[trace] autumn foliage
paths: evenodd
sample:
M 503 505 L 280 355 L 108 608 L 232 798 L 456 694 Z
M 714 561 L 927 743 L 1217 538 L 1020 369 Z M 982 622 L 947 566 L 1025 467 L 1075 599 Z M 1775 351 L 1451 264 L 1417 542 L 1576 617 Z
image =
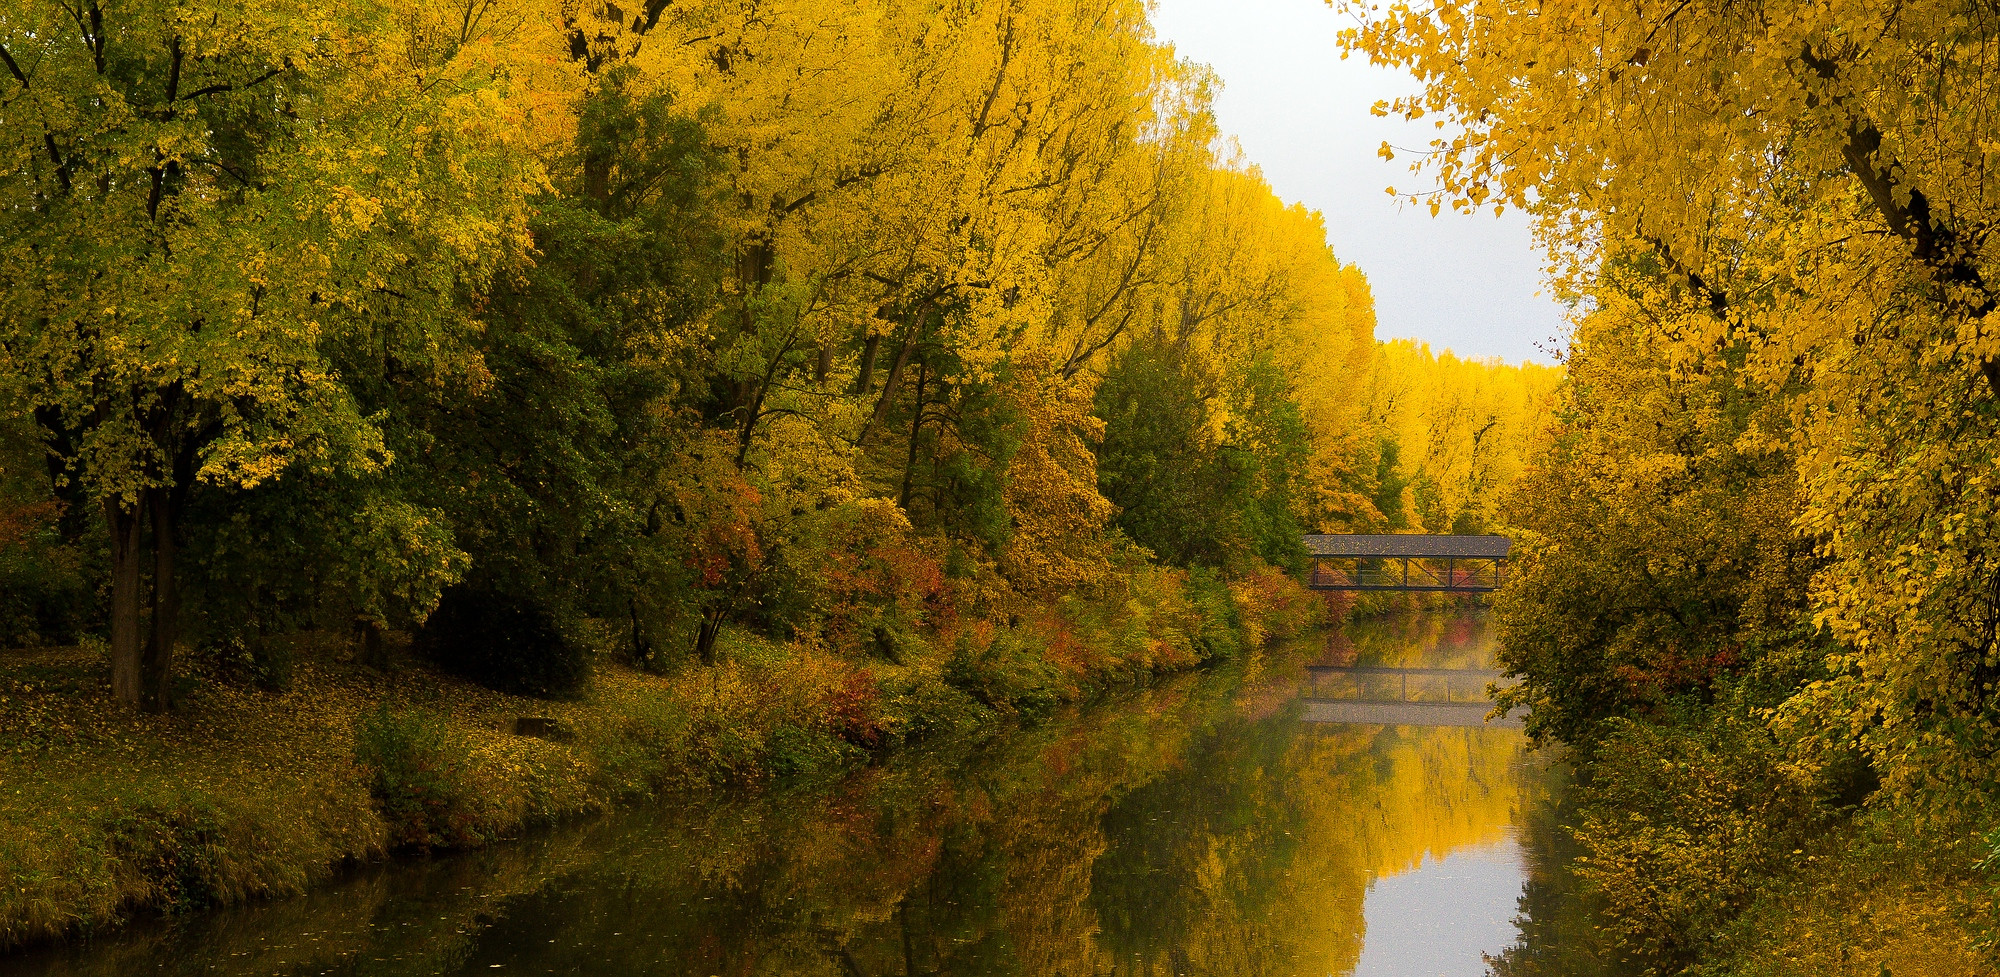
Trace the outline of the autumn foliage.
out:
M 1957 3 L 1479 2 L 1340 4 L 1357 15 L 1346 48 L 1415 72 L 1421 89 L 1377 111 L 1437 123 L 1439 135 L 1416 165 L 1439 189 L 1410 197 L 1438 209 L 1526 208 L 1581 310 L 1553 441 L 1520 482 L 1523 564 L 1502 604 L 1509 656 L 1540 731 L 1605 756 L 1609 800 L 1584 833 L 1606 865 L 1652 881 L 1608 880 L 1637 942 L 1664 950 L 1669 971 L 1734 944 L 1738 962 L 1700 961 L 1714 972 L 1790 972 L 1776 958 L 1824 959 L 1798 926 L 1785 943 L 1757 935 L 1783 915 L 1813 915 L 1797 877 L 1831 873 L 1809 904 L 1845 907 L 1903 898 L 1874 866 L 1888 850 L 1927 880 L 1994 945 L 1989 879 L 1998 809 L 2000 565 L 1992 469 L 2000 453 L 2000 279 L 1994 175 L 2000 22 L 1986 6 Z M 1681 772 L 1693 765 L 1722 769 L 1760 795 L 1734 798 Z M 1786 825 L 1827 824 L 1828 847 L 1815 854 L 1783 837 Z
M 1216 80 L 1156 41 L 1138 0 L 947 5 L 702 2 L 621 7 L 515 0 L 320 7 L 133 5 L 76 9 L 48 0 L 0 20 L 7 137 L 0 147 L 0 379 L 9 553 L 32 542 L 39 590 L 64 594 L 66 565 L 109 598 L 79 626 L 53 597 L 15 612 L 47 619 L 11 634 L 104 633 L 117 697 L 158 710 L 173 699 L 177 654 L 256 658 L 288 633 L 349 632 L 371 658 L 387 633 L 414 631 L 443 664 L 504 688 L 573 695 L 602 647 L 656 671 L 720 663 L 730 631 L 905 667 L 1028 627 L 1050 635 L 994 659 L 1048 659 L 1071 686 L 1093 673 L 1185 665 L 1306 622 L 1268 567 L 1300 572 L 1302 531 L 1484 529 L 1545 412 L 1550 375 L 1376 343 L 1366 278 L 1330 254 L 1319 215 L 1285 203 L 1220 139 L 1209 107 Z M 473 633 L 499 619 L 536 622 L 525 644 Z M 1228 639 L 1177 619 L 1182 604 L 1230 621 Z M 1114 649 L 1077 647 L 1132 629 L 1147 636 Z
M 1308 531 L 1485 531 L 1546 421 L 1554 373 L 1377 342 L 1367 277 L 1330 253 L 1321 216 L 1284 201 L 1216 130 L 1213 77 L 1154 38 L 1142 0 L 959 2 L 412 0 L 334 4 L 29 0 L 0 12 L 0 646 L 61 646 L 62 692 L 0 692 L 0 717 L 31 731 L 3 778 L 32 772 L 82 728 L 185 730 L 227 714 L 272 731 L 271 757 L 336 755 L 349 851 L 478 843 L 512 826 L 667 782 L 746 784 L 851 766 L 881 750 L 1004 717 L 1033 720 L 1108 685 L 1236 657 L 1323 621 L 1328 606 L 1299 586 Z M 74 808 L 85 829 L 154 800 L 118 752 L 83 752 L 93 776 L 14 795 L 16 808 Z M 86 912 L 39 888 L 32 913 L 0 910 L 0 939 L 108 918 L 127 897 L 105 895 Z M 254 872 L 294 872 L 239 891 L 289 891 L 332 861 L 306 824 Z M 471 701 L 547 713 L 517 737 L 483 713 L 480 756 L 455 755 Z M 605 746 L 593 784 L 540 737 L 557 731 Z M 174 796 L 158 820 L 199 834 L 213 819 Z M 332 699 L 288 727 L 302 688 Z M 132 881 L 133 904 L 165 905 L 149 877 Z M 390 703 L 405 686 L 457 706 Z
M 12 809 L 71 812 L 0 855 L 59 866 L 130 820 L 152 826 L 159 858 L 61 873 L 0 903 L 0 943 L 112 920 L 125 906 L 182 906 L 172 875 L 222 816 L 281 841 L 207 874 L 236 880 L 202 899 L 297 890 L 346 854 L 478 844 L 519 826 L 665 786 L 743 785 L 850 769 L 895 746 L 1006 720 L 1036 721 L 1107 686 L 1239 657 L 1325 621 L 1328 606 L 1301 587 L 1302 532 L 1482 528 L 1546 415 L 1549 373 L 1377 343 L 1366 277 L 1330 253 L 1320 215 L 1282 201 L 1215 129 L 1212 76 L 1154 39 L 1142 0 L 1022 0 L 930 6 L 800 0 L 619 4 L 485 0 L 318 4 L 32 0 L 0 16 L 0 648 L 36 647 L 61 677 L 0 684 L 0 726 L 24 731 L 0 762 Z M 255 762 L 309 755 L 331 813 L 293 815 L 294 783 L 246 776 L 231 752 L 212 783 L 188 776 L 206 729 L 262 729 Z

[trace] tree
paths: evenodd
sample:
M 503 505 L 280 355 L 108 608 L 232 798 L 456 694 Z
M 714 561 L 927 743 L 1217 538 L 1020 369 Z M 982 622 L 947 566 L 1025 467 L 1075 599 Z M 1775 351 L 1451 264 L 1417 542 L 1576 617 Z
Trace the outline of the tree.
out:
M 0 186 L 0 357 L 62 466 L 58 477 L 102 511 L 110 541 L 113 692 L 124 702 L 165 709 L 180 606 L 176 580 L 181 518 L 196 487 L 252 488 L 296 466 L 367 473 L 390 463 L 377 425 L 358 408 L 329 359 L 329 345 L 364 341 L 448 373 L 477 376 L 477 363 L 457 340 L 473 325 L 458 299 L 526 246 L 524 195 L 541 180 L 537 166 L 508 150 L 514 134 L 483 47 L 462 43 L 443 51 L 394 8 L 143 3 L 115 6 L 34 2 L 0 21 L 0 60 L 9 80 Z
M 1506 584 L 1496 602 L 1504 667 L 1525 680 L 1500 695 L 1505 702 L 1531 706 L 1529 733 L 1595 751 L 1615 718 L 1660 717 L 1679 702 L 1707 703 L 1752 675 L 1750 694 L 1761 708 L 1774 705 L 1819 671 L 1805 594 L 1817 565 L 1812 544 L 1790 529 L 1799 509 L 1796 472 L 1782 441 L 1746 436 L 1760 428 L 1784 428 L 1786 403 L 1781 393 L 1762 388 L 1743 366 L 1744 350 L 1701 372 L 1674 370 L 1661 352 L 1657 310 L 1670 303 L 1654 265 L 1644 262 L 1618 273 L 1572 339 L 1554 443 L 1538 455 L 1507 501 L 1515 549 Z
M 1244 573 L 1255 558 L 1300 574 L 1305 562 L 1293 482 L 1302 476 L 1308 447 L 1302 422 L 1279 373 L 1267 359 L 1255 362 L 1231 385 L 1233 405 L 1211 404 L 1205 392 L 1217 382 L 1200 374 L 1175 347 L 1155 339 L 1128 346 L 1114 363 L 1097 390 L 1097 411 L 1107 424 L 1097 463 L 1100 489 L 1118 509 L 1116 524 L 1129 538 L 1153 551 L 1163 562 L 1182 567 L 1200 566 Z M 1228 422 L 1216 426 L 1211 415 L 1227 412 Z
M 1592 294 L 1599 261 L 1645 252 L 1695 300 L 1696 315 L 1675 314 L 1661 341 L 1671 369 L 1700 370 L 1741 349 L 1746 372 L 1764 389 L 1787 392 L 1800 495 L 1799 527 L 1830 559 L 1815 583 L 1816 616 L 1843 645 L 1830 679 L 1799 700 L 1798 712 L 1868 741 L 1893 785 L 1942 784 L 1973 797 L 1990 781 L 1995 746 L 2000 562 L 1987 471 L 2000 453 L 2000 332 L 1994 328 L 1996 203 L 1990 174 L 2000 28 L 1987 9 L 1961 4 L 1642 3 L 1627 5 L 1445 2 L 1367 11 L 1345 43 L 1377 60 L 1408 65 L 1426 85 L 1423 94 L 1380 107 L 1410 118 L 1439 113 L 1445 131 L 1421 164 L 1442 183 L 1433 207 L 1527 206 L 1580 294 Z

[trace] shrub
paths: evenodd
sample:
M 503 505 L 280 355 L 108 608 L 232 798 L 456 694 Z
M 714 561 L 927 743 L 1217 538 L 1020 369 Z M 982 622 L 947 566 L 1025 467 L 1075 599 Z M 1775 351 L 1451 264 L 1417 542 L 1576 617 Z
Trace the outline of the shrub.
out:
M 108 852 L 119 865 L 140 875 L 148 892 L 147 902 L 173 913 L 199 911 L 220 904 L 227 848 L 223 838 L 221 811 L 211 802 L 202 798 L 175 797 L 163 800 L 141 800 L 115 813 L 105 825 Z
M 1243 617 L 1247 641 L 1254 646 L 1272 640 L 1296 637 L 1324 624 L 1328 616 L 1326 602 L 1287 574 L 1273 567 L 1263 565 L 1230 585 L 1231 594 Z
M 1068 682 L 1059 669 L 1049 661 L 1046 645 L 1014 629 L 1000 629 L 989 642 L 982 645 L 970 640 L 961 640 L 946 665 L 944 676 L 947 682 L 964 690 L 982 703 L 1004 714 L 1044 715 L 1062 703 Z
M 1789 764 L 1782 748 L 1766 730 L 1722 711 L 1684 707 L 1662 722 L 1612 719 L 1612 731 L 1591 770 L 1577 836 L 1586 852 L 1578 872 L 1606 896 L 1614 927 L 1627 945 L 1664 963 L 1684 962 L 1706 941 L 1714 939 L 1765 887 L 1797 870 L 1799 852 L 1827 827 L 1834 811 L 1820 800 L 1826 788 Z
M 417 710 L 391 710 L 386 705 L 356 722 L 355 761 L 368 771 L 370 791 L 389 830 L 391 844 L 402 847 L 458 846 L 484 841 L 481 794 L 471 777 L 463 748 L 454 742 L 438 718 Z
M 1245 631 L 1242 613 L 1227 584 L 1219 575 L 1207 570 L 1198 569 L 1190 572 L 1188 587 L 1190 599 L 1196 610 L 1199 622 L 1194 641 L 1203 661 L 1228 661 L 1238 658 L 1244 650 Z
M 419 634 L 419 648 L 442 667 L 502 692 L 543 697 L 561 697 L 578 691 L 588 675 L 590 656 L 586 648 L 566 634 L 553 613 L 534 599 L 512 597 L 486 587 L 458 586 L 448 589 Z
M 79 546 L 64 545 L 56 530 L 57 507 L 52 501 L 25 506 L 8 497 L 5 484 L 0 484 L 0 647 L 71 643 L 79 639 L 94 617 L 96 582 L 92 566 Z
M 765 739 L 765 764 L 771 774 L 780 778 L 799 778 L 842 769 L 865 754 L 859 748 L 821 729 L 787 724 L 772 730 Z
M 892 746 L 914 743 L 930 738 L 964 734 L 976 728 L 991 713 L 965 690 L 931 675 L 918 674 L 891 678 L 881 686 L 881 724 L 885 745 Z
M 275 692 L 289 691 L 292 687 L 297 661 L 296 653 L 291 641 L 276 639 L 245 629 L 237 632 L 223 634 L 196 647 L 193 658 L 206 666 L 221 680 Z
M 769 643 L 737 631 L 726 631 L 718 642 L 730 651 L 719 665 L 701 670 L 698 678 L 678 686 L 675 697 L 676 714 L 685 717 L 684 736 L 677 741 L 687 771 L 699 779 L 721 784 L 752 784 L 772 777 L 789 778 L 815 775 L 864 762 L 871 751 L 885 745 L 895 731 L 885 713 L 873 674 L 823 652 Z

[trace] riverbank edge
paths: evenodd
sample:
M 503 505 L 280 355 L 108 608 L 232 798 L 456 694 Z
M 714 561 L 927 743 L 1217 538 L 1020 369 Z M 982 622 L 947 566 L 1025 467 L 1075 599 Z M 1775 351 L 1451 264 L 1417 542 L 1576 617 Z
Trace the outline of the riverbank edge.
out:
M 1921 804 L 1872 785 L 1864 797 L 1823 794 L 1826 770 L 1801 762 L 1776 736 L 1726 705 L 1683 713 L 1676 722 L 1657 717 L 1624 720 L 1623 731 L 1590 759 L 1572 758 L 1577 775 L 1563 829 L 1578 850 L 1570 869 L 1604 918 L 1592 951 L 1622 972 L 1708 977 L 1881 977 L 1986 977 L 2000 961 L 2000 932 L 1994 925 L 1993 833 L 1984 833 L 1991 817 L 1980 810 Z
M 1050 603 L 1006 626 L 972 621 L 891 660 L 860 661 L 811 646 L 730 633 L 720 664 L 662 676 L 603 661 L 584 695 L 563 702 L 504 695 L 409 660 L 387 673 L 366 668 L 333 636 L 309 636 L 283 689 L 197 677 L 176 712 L 162 717 L 107 708 L 100 649 L 74 647 L 0 659 L 0 952 L 109 932 L 136 915 L 197 913 L 250 900 L 301 894 L 359 865 L 405 854 L 476 847 L 669 791 L 743 789 L 779 780 L 833 777 L 937 736 L 990 735 L 1113 688 L 1235 657 L 1268 641 L 1305 632 L 1344 612 L 1277 573 L 1234 582 L 1206 602 L 1187 589 L 1154 588 L 1148 601 Z

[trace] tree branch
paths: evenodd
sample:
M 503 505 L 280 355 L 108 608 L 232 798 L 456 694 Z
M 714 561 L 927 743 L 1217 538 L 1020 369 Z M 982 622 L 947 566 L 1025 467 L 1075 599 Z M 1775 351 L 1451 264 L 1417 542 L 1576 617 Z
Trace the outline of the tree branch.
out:
M 10 73 L 19 83 L 23 90 L 29 89 L 29 80 L 4 45 L 0 45 L 0 62 L 4 62 Z
M 69 167 L 53 137 L 44 125 L 44 148 L 56 170 L 59 185 L 65 195 L 71 193 L 72 183 Z M 4 46 L 0 44 L 0 61 L 4 61 L 10 73 L 25 92 L 30 86 L 29 79 Z
M 249 89 L 273 78 L 282 73 L 284 69 L 281 67 L 272 69 L 257 78 L 239 85 L 228 83 L 221 83 L 203 87 L 180 97 L 178 100 L 190 100 L 208 95 Z
M 161 152 L 156 148 L 156 165 L 150 169 L 150 187 L 147 205 L 148 220 L 157 220 L 157 211 L 163 195 L 165 180 L 170 163 L 163 161 Z M 177 34 L 170 42 L 170 64 L 165 103 L 169 106 L 177 100 L 180 79 L 184 56 L 181 38 Z M 173 118 L 174 112 L 169 108 L 166 114 L 168 121 Z
M 1898 203 L 1896 191 L 1901 164 L 1893 159 L 1877 163 L 1884 136 L 1871 119 L 1849 108 L 1845 96 L 1832 94 L 1833 103 L 1849 115 L 1847 138 L 1841 149 L 1843 157 L 1891 231 L 1911 244 L 1913 255 L 1944 292 L 1943 305 L 1972 320 L 1982 319 L 2000 307 L 2000 300 L 1975 261 L 1979 234 L 1970 248 L 1965 245 L 1958 230 L 1934 218 L 1927 195 L 1919 188 L 1907 187 L 1907 203 Z M 1819 78 L 1830 83 L 1839 79 L 1839 65 L 1833 59 L 1817 55 L 1808 44 L 1801 51 L 1801 61 Z M 1980 358 L 1979 367 L 1992 393 L 2000 397 L 2000 364 L 1989 358 Z M 1969 302 L 1954 297 L 1955 289 L 1970 288 L 1979 298 Z

